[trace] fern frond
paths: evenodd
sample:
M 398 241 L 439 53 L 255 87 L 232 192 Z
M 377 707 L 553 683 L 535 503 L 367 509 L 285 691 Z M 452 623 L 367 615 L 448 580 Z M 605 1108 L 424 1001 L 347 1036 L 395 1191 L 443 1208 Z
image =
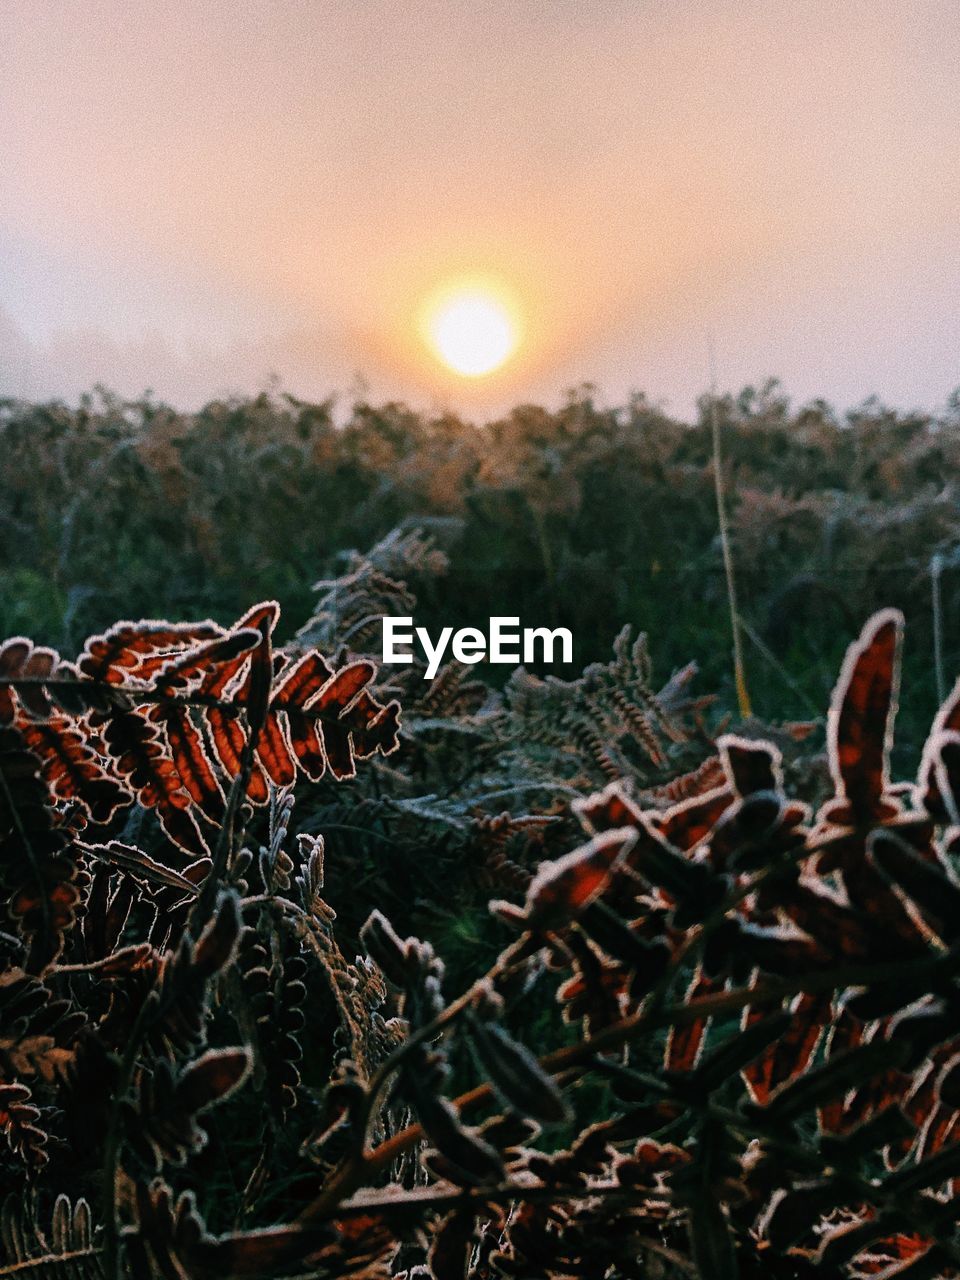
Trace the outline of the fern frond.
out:
M 13 1196 L 8 1197 L 0 1207 L 0 1241 L 4 1255 L 0 1267 L 0 1277 L 15 1277 L 19 1280 L 104 1280 L 104 1274 L 90 1206 L 82 1197 L 73 1202 L 62 1193 L 56 1199 L 50 1217 L 42 1222 L 36 1199 L 28 1200 Z

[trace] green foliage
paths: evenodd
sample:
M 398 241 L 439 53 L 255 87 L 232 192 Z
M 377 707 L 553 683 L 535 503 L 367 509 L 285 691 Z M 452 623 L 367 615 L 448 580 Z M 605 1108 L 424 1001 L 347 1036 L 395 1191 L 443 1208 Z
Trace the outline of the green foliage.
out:
M 0 622 L 6 635 L 21 630 L 47 642 L 68 646 L 121 615 L 236 616 L 251 595 L 277 597 L 295 628 L 309 616 L 318 575 L 340 576 L 348 550 L 374 547 L 394 529 L 440 520 L 449 570 L 442 583 L 418 583 L 420 622 L 469 625 L 498 612 L 571 628 L 577 645 L 571 677 L 588 662 L 603 660 L 625 620 L 656 638 L 657 660 L 666 672 L 694 655 L 726 706 L 733 704 L 707 403 L 693 426 L 676 422 L 639 396 L 622 408 L 600 408 L 586 387 L 555 413 L 527 405 L 480 429 L 452 416 L 420 415 L 400 405 L 355 404 L 343 426 L 334 425 L 332 404 L 310 405 L 280 395 L 213 403 L 188 416 L 151 401 L 123 403 L 103 393 L 80 408 L 7 402 L 0 407 Z M 941 417 L 896 413 L 870 401 L 841 422 L 820 402 L 794 410 L 772 385 L 719 401 L 742 613 L 756 640 L 746 637 L 751 690 L 759 715 L 803 715 L 820 706 L 858 618 L 888 602 L 903 610 L 912 628 L 918 664 L 931 652 L 929 564 L 934 551 L 945 553 L 943 626 L 948 667 L 960 660 L 960 584 L 950 556 L 960 539 L 955 482 L 960 470 L 960 419 L 952 407 Z M 917 723 L 905 727 L 905 743 L 918 748 L 933 689 L 918 687 Z

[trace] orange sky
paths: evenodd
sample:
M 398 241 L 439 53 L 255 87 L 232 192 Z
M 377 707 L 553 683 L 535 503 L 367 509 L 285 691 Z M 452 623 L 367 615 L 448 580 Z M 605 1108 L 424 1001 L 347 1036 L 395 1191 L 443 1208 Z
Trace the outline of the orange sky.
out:
M 420 405 L 447 404 L 481 416 L 522 398 L 555 403 L 565 387 L 591 379 L 612 402 L 639 388 L 683 414 L 706 384 L 708 335 L 714 335 L 721 384 L 732 387 L 778 374 L 799 399 L 821 394 L 847 406 L 874 392 L 894 404 L 936 406 L 960 381 L 960 9 L 954 0 L 657 0 L 255 0 L 3 0 L 0 20 L 0 394 L 73 396 L 100 380 L 126 394 L 148 388 L 186 407 L 223 390 L 259 390 L 274 373 L 291 392 L 320 397 L 366 383 L 372 396 L 402 395 Z M 422 300 L 453 274 L 496 276 L 519 300 L 526 340 L 502 372 L 471 384 L 442 373 L 420 343 L 415 319 Z

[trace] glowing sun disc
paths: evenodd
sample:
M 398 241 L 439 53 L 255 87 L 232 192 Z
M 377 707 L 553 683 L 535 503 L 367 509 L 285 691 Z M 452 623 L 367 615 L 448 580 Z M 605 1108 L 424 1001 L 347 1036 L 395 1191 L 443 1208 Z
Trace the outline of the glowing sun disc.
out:
M 517 345 L 516 327 L 507 307 L 489 294 L 478 291 L 463 291 L 447 297 L 434 310 L 428 321 L 427 332 L 430 344 L 437 355 L 453 371 L 465 377 L 479 377 L 494 371 L 508 359 Z

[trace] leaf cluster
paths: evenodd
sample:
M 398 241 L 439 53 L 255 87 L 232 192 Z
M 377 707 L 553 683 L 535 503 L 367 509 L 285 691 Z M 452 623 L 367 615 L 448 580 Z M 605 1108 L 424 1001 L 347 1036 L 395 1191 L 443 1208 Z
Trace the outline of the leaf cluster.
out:
M 401 719 L 368 658 L 273 645 L 278 609 L 267 602 L 232 624 L 121 623 L 89 639 L 74 662 L 18 637 L 0 649 L 0 838 L 7 918 L 0 992 L 0 1126 L 4 1135 L 1 1275 L 333 1277 L 480 1280 L 490 1277 L 948 1277 L 960 1270 L 960 879 L 960 684 L 936 714 L 915 778 L 895 782 L 890 759 L 901 682 L 902 615 L 890 608 L 873 615 L 847 653 L 828 711 L 826 774 L 814 803 L 791 794 L 789 752 L 757 733 L 714 733 L 700 720 L 701 760 L 671 781 L 637 730 L 650 775 L 621 751 L 622 776 L 550 797 L 544 774 L 532 779 L 530 811 L 446 813 L 460 835 L 516 854 L 490 907 L 496 943 L 462 982 L 432 941 L 402 927 L 386 906 L 369 912 L 352 961 L 325 886 L 331 855 L 322 830 L 293 832 L 296 793 L 308 804 L 325 787 L 353 788 L 362 805 L 364 775 L 386 789 L 379 803 L 425 831 L 445 821 L 442 797 L 402 807 L 399 794 L 436 765 L 431 733 L 455 737 L 456 713 Z M 631 725 L 615 693 L 647 711 L 664 759 L 684 759 L 684 717 L 651 690 L 643 648 L 620 640 L 612 663 L 540 696 Z M 459 713 L 465 738 L 510 721 L 510 698 Z M 508 739 L 481 769 L 516 766 Z M 532 1008 L 556 1011 L 547 1037 Z

